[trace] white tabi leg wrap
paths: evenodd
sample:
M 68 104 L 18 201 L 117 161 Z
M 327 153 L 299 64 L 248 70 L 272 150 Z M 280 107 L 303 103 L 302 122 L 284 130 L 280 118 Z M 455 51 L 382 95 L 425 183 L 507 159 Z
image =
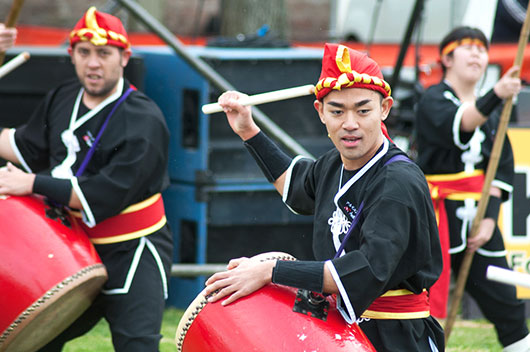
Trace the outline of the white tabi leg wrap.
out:
M 527 335 L 526 337 L 505 347 L 502 352 L 530 352 L 530 335 Z

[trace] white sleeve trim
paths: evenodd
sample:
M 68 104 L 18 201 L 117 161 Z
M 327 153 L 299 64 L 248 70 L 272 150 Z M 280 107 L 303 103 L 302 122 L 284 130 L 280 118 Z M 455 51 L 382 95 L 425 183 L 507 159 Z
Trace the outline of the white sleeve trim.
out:
M 16 144 L 15 137 L 15 129 L 13 128 L 8 131 L 8 134 L 10 145 L 14 153 L 17 157 L 21 165 L 22 165 L 26 172 L 31 173 L 32 171 L 30 167 L 27 164 Z
M 490 251 L 482 248 L 478 248 L 476 252 L 481 255 L 485 257 L 504 257 L 507 255 L 507 251 L 506 250 L 496 251 Z
M 94 216 L 88 203 L 79 185 L 76 177 L 72 177 L 70 180 L 74 191 L 78 197 L 81 203 L 82 207 L 82 212 L 81 210 L 83 221 L 87 226 L 91 228 L 95 226 L 96 224 Z
M 460 137 L 460 129 L 461 123 L 463 116 L 463 114 L 465 110 L 469 105 L 468 103 L 463 103 L 458 109 L 454 117 L 453 124 L 453 140 L 456 146 L 460 148 L 461 150 L 465 150 L 469 148 L 469 143 L 465 144 L 461 142 Z
M 491 185 L 499 188 L 509 193 L 512 193 L 513 191 L 513 186 L 500 180 L 494 179 Z
M 340 304 L 340 300 L 337 301 L 337 308 L 346 322 L 352 325 L 357 319 L 353 307 L 350 301 L 346 291 L 334 266 L 331 260 L 327 260 L 325 264 L 330 272 L 339 290 L 340 298 L 344 301 L 347 311 L 344 310 Z
M 300 155 L 298 155 L 293 159 L 286 172 L 286 175 L 283 189 L 282 194 L 282 200 L 284 203 L 288 208 L 292 212 L 298 215 L 300 215 L 300 214 L 291 208 L 286 202 L 289 193 L 290 183 L 294 166 L 300 159 L 304 158 L 304 156 Z

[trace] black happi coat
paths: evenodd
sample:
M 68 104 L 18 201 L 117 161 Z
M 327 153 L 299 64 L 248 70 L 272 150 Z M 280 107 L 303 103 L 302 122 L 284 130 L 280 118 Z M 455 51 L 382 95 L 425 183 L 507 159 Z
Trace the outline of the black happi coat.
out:
M 460 130 L 461 119 L 465 106 L 457 97 L 455 92 L 445 81 L 436 85 L 429 87 L 418 104 L 416 124 L 418 155 L 417 163 L 426 174 L 451 174 L 466 171 L 482 170 L 486 172 L 494 142 L 496 130 L 500 118 L 501 106 L 493 111 L 486 123 L 478 128 L 473 132 L 465 132 Z M 465 208 L 465 203 L 461 201 L 445 200 L 450 230 L 451 253 L 464 251 L 468 230 L 473 218 L 462 219 L 457 216 L 457 208 Z M 506 136 L 495 177 L 491 184 L 502 190 L 502 197 L 505 201 L 513 189 L 514 165 L 513 154 L 510 142 Z M 490 241 L 476 252 L 482 255 L 489 256 L 504 256 L 504 245 L 500 232 L 497 228 Z
M 169 134 L 163 115 L 156 104 L 139 91 L 132 91 L 111 117 L 94 154 L 83 175 L 71 179 L 72 185 L 82 201 L 85 221 L 90 226 L 119 213 L 128 206 L 141 201 L 165 189 L 170 184 L 167 172 L 167 148 L 169 141 Z M 16 129 L 14 136 L 15 148 L 27 171 L 49 174 L 53 168 L 62 163 L 66 156 L 67 150 L 60 136 L 69 126 L 76 99 L 81 87 L 77 80 L 62 85 L 50 92 L 35 111 L 26 125 Z M 79 168 L 92 143 L 96 137 L 103 122 L 120 96 L 129 88 L 130 84 L 124 79 L 123 89 L 117 93 L 116 100 L 110 102 L 97 113 L 76 129 L 74 133 L 79 143 L 80 149 L 76 154 L 76 159 L 71 169 L 75 173 Z M 75 119 L 79 120 L 88 110 L 81 102 Z
M 326 261 L 340 292 L 341 312 L 347 321 L 353 322 L 368 308 L 372 301 L 390 289 L 407 289 L 418 294 L 432 286 L 442 271 L 442 259 L 436 222 L 428 187 L 422 172 L 414 163 L 397 161 L 384 165 L 391 157 L 404 153 L 385 139 L 385 143 L 375 156 L 361 169 L 352 174 L 342 170 L 342 162 L 338 151 L 331 150 L 316 161 L 302 158 L 295 159 L 288 170 L 283 197 L 284 201 L 293 211 L 303 214 L 314 214 L 313 250 L 316 260 Z M 381 345 L 391 344 L 393 339 L 408 340 L 400 326 L 408 322 L 374 320 L 387 328 L 387 341 Z M 358 211 L 361 202 L 365 202 L 359 220 L 346 245 L 344 254 L 337 259 L 333 258 L 353 218 Z M 349 222 L 340 224 L 339 217 L 332 215 L 339 208 Z M 330 231 L 333 224 L 338 225 L 339 238 Z M 410 319 L 410 324 L 421 324 L 428 319 Z M 360 325 L 370 338 L 375 336 L 367 332 L 362 324 Z M 343 187 L 339 192 L 339 181 Z

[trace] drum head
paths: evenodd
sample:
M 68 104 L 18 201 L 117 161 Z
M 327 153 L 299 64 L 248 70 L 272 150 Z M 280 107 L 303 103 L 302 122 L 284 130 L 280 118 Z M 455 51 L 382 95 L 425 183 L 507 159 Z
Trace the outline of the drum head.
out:
M 71 277 L 66 279 L 41 297 L 23 312 L 11 325 L 0 338 L 0 351 L 12 352 L 29 351 L 34 351 L 44 346 L 58 335 L 80 316 L 91 304 L 107 279 L 107 274 L 103 264 L 96 264 Z

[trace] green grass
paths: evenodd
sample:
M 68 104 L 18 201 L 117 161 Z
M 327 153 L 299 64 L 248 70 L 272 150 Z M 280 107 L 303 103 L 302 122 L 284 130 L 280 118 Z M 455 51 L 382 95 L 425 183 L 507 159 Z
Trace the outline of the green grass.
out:
M 114 352 L 107 322 L 103 318 L 89 333 L 67 343 L 63 351 L 66 352 Z M 160 344 L 160 352 L 176 352 L 175 339 L 175 335 L 177 326 L 183 312 L 184 311 L 171 308 L 165 310 L 162 326 L 162 333 L 163 337 Z
M 502 351 L 502 347 L 497 340 L 496 334 L 492 324 L 485 320 L 457 320 L 454 325 L 446 349 L 447 352 L 498 352 Z
M 495 332 L 492 324 L 484 320 L 456 320 L 446 351 L 449 352 L 499 352 L 503 350 L 497 341 Z M 87 334 L 79 338 L 68 343 L 63 351 L 67 352 L 113 352 L 109 330 L 106 322 L 103 319 L 94 329 Z M 183 311 L 171 308 L 166 310 L 162 326 L 162 333 L 163 337 L 160 346 L 160 352 L 175 352 L 176 350 L 174 339 L 177 326 Z

